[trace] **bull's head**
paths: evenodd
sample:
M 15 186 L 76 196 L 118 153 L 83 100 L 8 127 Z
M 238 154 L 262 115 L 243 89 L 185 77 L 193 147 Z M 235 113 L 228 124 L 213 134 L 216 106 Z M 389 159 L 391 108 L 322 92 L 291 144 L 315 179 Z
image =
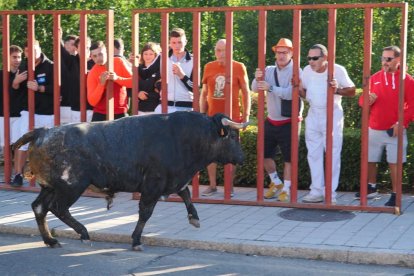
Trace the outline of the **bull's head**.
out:
M 215 150 L 218 150 L 217 154 L 218 158 L 217 162 L 224 164 L 229 163 L 237 164 L 241 164 L 244 160 L 244 156 L 240 144 L 239 139 L 238 130 L 247 127 L 248 123 L 238 123 L 231 120 L 226 116 L 222 114 L 216 114 L 213 118 L 214 122 L 216 123 L 219 136 L 221 137 L 218 143 L 219 147 Z

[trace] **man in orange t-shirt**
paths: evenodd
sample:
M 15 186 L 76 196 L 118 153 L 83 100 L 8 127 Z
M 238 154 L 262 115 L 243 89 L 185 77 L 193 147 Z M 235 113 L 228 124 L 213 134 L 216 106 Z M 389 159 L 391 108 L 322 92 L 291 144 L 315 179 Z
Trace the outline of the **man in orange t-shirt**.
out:
M 226 55 L 226 39 L 221 39 L 216 43 L 215 50 L 216 61 L 209 62 L 205 65 L 202 83 L 203 84 L 200 99 L 200 112 L 207 113 L 210 117 L 217 113 L 225 113 L 225 104 L 227 99 L 224 94 L 225 89 Z M 245 66 L 241 63 L 236 61 L 232 61 L 233 71 L 232 87 L 231 91 L 232 95 L 232 110 L 231 119 L 238 122 L 247 122 L 249 119 L 251 102 L 250 95 L 250 91 L 248 85 L 249 82 Z M 213 194 L 217 191 L 216 184 L 216 178 L 217 164 L 213 163 L 207 167 L 209 177 L 210 185 L 202 194 L 204 196 L 209 196 Z
M 87 95 L 88 101 L 93 107 L 93 112 L 92 121 L 105 121 L 107 112 L 106 107 L 106 98 L 105 94 L 106 90 L 106 85 L 108 80 L 113 80 L 114 113 L 114 118 L 116 119 L 128 116 L 128 100 L 126 88 L 132 88 L 132 73 L 131 71 L 123 59 L 118 57 L 114 57 L 114 72 L 109 72 L 106 67 L 107 57 L 106 47 L 102 41 L 97 41 L 92 44 L 90 49 L 91 53 L 91 57 L 95 63 L 94 67 L 91 70 L 88 75 L 87 82 Z

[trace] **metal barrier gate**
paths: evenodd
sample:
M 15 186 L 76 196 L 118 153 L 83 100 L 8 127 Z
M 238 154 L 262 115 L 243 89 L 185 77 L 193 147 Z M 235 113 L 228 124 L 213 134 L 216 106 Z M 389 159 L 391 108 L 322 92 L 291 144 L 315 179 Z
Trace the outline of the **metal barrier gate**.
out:
M 397 207 L 388 207 L 368 206 L 367 202 L 368 156 L 368 98 L 371 63 L 371 50 L 373 26 L 373 10 L 379 8 L 397 8 L 401 9 L 402 18 L 401 23 L 401 52 L 400 99 L 399 121 L 401 125 L 403 118 L 402 106 L 404 94 L 403 80 L 405 76 L 406 48 L 408 3 L 388 4 L 332 4 L 269 6 L 184 8 L 134 10 L 132 17 L 133 33 L 132 37 L 133 53 L 138 54 L 139 34 L 139 15 L 145 13 L 158 13 L 161 17 L 161 46 L 164 53 L 168 52 L 169 13 L 191 13 L 193 20 L 192 28 L 194 65 L 193 74 L 193 89 L 194 97 L 193 108 L 198 111 L 198 100 L 200 81 L 199 77 L 200 59 L 200 28 L 202 12 L 217 12 L 225 13 L 226 53 L 226 64 L 230 64 L 233 59 L 233 13 L 244 11 L 258 11 L 259 30 L 258 39 L 258 67 L 264 72 L 266 51 L 267 11 L 288 10 L 293 11 L 293 43 L 294 47 L 293 60 L 293 77 L 294 87 L 292 105 L 292 114 L 298 114 L 298 101 L 299 77 L 297 73 L 300 63 L 301 11 L 306 10 L 328 10 L 328 82 L 333 79 L 336 44 L 336 18 L 338 9 L 363 9 L 365 14 L 364 35 L 363 95 L 365 102 L 363 109 L 362 143 L 361 158 L 361 198 L 359 206 L 340 205 L 332 204 L 331 192 L 332 160 L 332 151 L 333 139 L 332 135 L 326 135 L 325 172 L 325 186 L 326 204 L 306 204 L 297 202 L 298 190 L 298 136 L 293 134 L 298 133 L 298 123 L 292 120 L 292 145 L 291 160 L 292 168 L 291 203 L 264 201 L 264 170 L 263 166 L 264 136 L 263 126 L 264 122 L 264 91 L 259 91 L 257 153 L 257 196 L 256 201 L 235 200 L 231 198 L 231 165 L 225 165 L 224 199 L 208 199 L 199 197 L 199 185 L 197 176 L 193 180 L 192 194 L 194 202 L 211 203 L 219 203 L 306 208 L 353 210 L 399 213 L 401 205 L 402 155 L 402 131 L 400 127 L 398 158 L 398 176 Z M 226 114 L 231 114 L 231 92 L 232 71 L 231 66 L 226 66 L 226 85 L 225 90 L 226 100 Z M 328 94 L 327 123 L 327 133 L 332 133 L 333 125 L 333 104 L 333 92 Z M 167 55 L 162 55 L 162 70 L 161 75 L 166 75 Z M 163 96 L 162 103 L 164 113 L 167 109 L 167 98 Z M 137 102 L 137 88 L 134 87 L 134 97 L 133 104 Z M 167 91 L 167 84 L 163 82 L 162 91 Z M 137 111 L 136 104 L 133 108 L 134 115 Z
M 338 4 L 230 7 L 151 9 L 138 9 L 132 11 L 132 45 L 134 55 L 138 54 L 139 36 L 139 15 L 143 13 L 157 13 L 161 15 L 161 46 L 164 53 L 168 52 L 169 13 L 192 13 L 193 27 L 192 33 L 194 62 L 193 75 L 194 110 L 198 111 L 200 75 L 200 28 L 202 12 L 218 12 L 225 13 L 226 51 L 226 63 L 230 65 L 233 58 L 233 18 L 234 12 L 248 11 L 258 11 L 259 28 L 258 39 L 258 67 L 264 70 L 266 53 L 267 11 L 288 10 L 293 11 L 293 30 L 292 39 L 295 46 L 293 55 L 294 67 L 293 71 L 294 95 L 292 103 L 292 114 L 298 114 L 298 92 L 299 77 L 297 73 L 300 65 L 301 19 L 303 10 L 327 10 L 329 18 L 328 29 L 328 81 L 333 78 L 336 44 L 336 18 L 338 9 L 363 9 L 365 14 L 364 25 L 364 47 L 363 88 L 364 102 L 362 122 L 361 173 L 360 181 L 361 185 L 361 196 L 360 205 L 332 205 L 331 191 L 332 161 L 332 135 L 326 135 L 325 172 L 325 184 L 326 204 L 306 204 L 297 202 L 298 192 L 298 136 L 292 135 L 292 148 L 291 157 L 292 169 L 291 202 L 287 203 L 264 201 L 264 171 L 263 167 L 264 133 L 263 129 L 264 119 L 264 91 L 259 91 L 257 153 L 257 196 L 255 201 L 251 201 L 231 199 L 231 179 L 232 169 L 230 165 L 225 166 L 224 199 L 205 199 L 199 197 L 199 187 L 198 178 L 194 177 L 192 195 L 194 202 L 288 207 L 368 211 L 398 213 L 401 207 L 402 182 L 402 128 L 400 128 L 397 170 L 398 174 L 397 207 L 388 207 L 368 206 L 366 197 L 367 193 L 368 163 L 368 98 L 371 63 L 373 22 L 373 10 L 379 8 L 394 8 L 401 9 L 401 64 L 399 104 L 399 123 L 402 124 L 403 118 L 404 81 L 406 70 L 406 51 L 408 8 L 408 3 L 382 3 L 380 4 Z M 10 70 L 8 52 L 4 50 L 9 48 L 9 16 L 15 14 L 28 15 L 28 41 L 33 43 L 34 35 L 34 16 L 38 14 L 49 14 L 54 16 L 54 39 L 58 34 L 61 14 L 80 14 L 81 50 L 85 53 L 87 15 L 100 13 L 107 15 L 107 30 L 108 70 L 113 70 L 113 11 L 2 11 L 3 61 L 5 65 L 3 87 L 8 88 L 8 74 Z M 8 184 L 11 170 L 10 141 L 8 98 L 5 92 L 4 96 L 5 118 L 5 185 L 0 185 L 0 189 L 12 189 Z M 55 85 L 55 125 L 60 124 L 59 115 L 60 75 L 60 46 L 54 42 L 54 61 L 58 66 L 54 66 Z M 226 69 L 226 114 L 231 114 L 231 90 L 232 70 L 229 65 Z M 137 63 L 135 60 L 133 79 L 132 112 L 137 115 L 138 105 L 138 86 Z M 81 72 L 82 122 L 86 117 L 86 93 L 84 84 L 86 75 L 85 66 L 81 66 Z M 108 119 L 113 119 L 113 105 L 112 84 L 107 86 L 107 101 Z M 333 123 L 333 106 L 328 104 L 327 113 L 327 133 L 332 133 Z M 30 126 L 33 127 L 34 98 L 33 91 L 29 91 L 29 109 L 31 116 Z M 162 55 L 162 70 L 161 75 L 167 75 L 167 55 Z M 29 60 L 29 79 L 33 77 L 33 48 Z M 166 113 L 167 103 L 167 97 L 162 97 L 162 110 Z M 292 121 L 292 134 L 298 132 L 298 122 Z M 37 190 L 33 181 L 30 187 L 18 188 L 22 190 Z M 333 93 L 328 93 L 327 103 L 333 102 Z M 167 83 L 163 80 L 162 91 L 167 91 Z M 81 64 L 86 64 L 85 54 L 81 59 Z

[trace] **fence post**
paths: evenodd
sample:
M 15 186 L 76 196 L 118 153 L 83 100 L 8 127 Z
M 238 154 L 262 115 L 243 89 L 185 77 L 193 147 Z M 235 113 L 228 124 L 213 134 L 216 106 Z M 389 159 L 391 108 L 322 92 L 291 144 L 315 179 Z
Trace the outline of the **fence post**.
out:
M 264 96 L 265 98 L 263 89 L 258 91 L 258 104 L 257 117 L 258 123 L 257 146 L 257 201 L 262 202 L 264 194 L 264 119 L 264 105 L 265 103 Z M 264 80 L 265 67 L 266 57 L 266 44 L 267 22 L 267 11 L 263 10 L 260 10 L 258 16 L 259 14 L 258 37 L 258 66 L 263 73 L 263 77 L 259 80 Z

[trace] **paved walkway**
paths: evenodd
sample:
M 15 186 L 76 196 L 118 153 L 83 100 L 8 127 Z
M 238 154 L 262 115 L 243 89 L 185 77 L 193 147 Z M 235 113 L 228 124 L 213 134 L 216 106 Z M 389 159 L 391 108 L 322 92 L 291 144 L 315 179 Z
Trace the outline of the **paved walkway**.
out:
M 344 220 L 321 222 L 302 222 L 283 218 L 287 210 L 294 211 L 299 209 L 292 209 L 272 207 L 226 205 L 212 204 L 195 204 L 200 217 L 201 228 L 197 229 L 189 225 L 184 204 L 179 202 L 158 202 L 153 215 L 146 225 L 143 240 L 144 245 L 170 246 L 217 250 L 237 253 L 330 260 L 344 262 L 400 265 L 414 268 L 414 196 L 404 195 L 403 214 L 399 216 L 393 214 L 356 212 L 346 213 L 352 217 Z M 81 197 L 71 209 L 73 216 L 81 221 L 89 230 L 92 240 L 131 243 L 130 237 L 138 219 L 137 209 L 138 201 L 132 200 L 131 194 L 119 193 L 114 201 L 114 207 L 108 212 L 104 198 Z M 39 234 L 30 205 L 37 195 L 36 193 L 0 190 L 0 233 Z M 55 235 L 63 237 L 78 238 L 77 234 L 52 215 L 48 216 L 49 225 Z M 310 210 L 300 210 L 306 213 Z M 152 251 L 147 246 L 146 251 Z M 336 211 L 337 216 L 341 213 Z

